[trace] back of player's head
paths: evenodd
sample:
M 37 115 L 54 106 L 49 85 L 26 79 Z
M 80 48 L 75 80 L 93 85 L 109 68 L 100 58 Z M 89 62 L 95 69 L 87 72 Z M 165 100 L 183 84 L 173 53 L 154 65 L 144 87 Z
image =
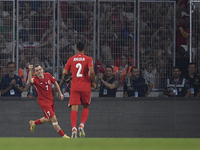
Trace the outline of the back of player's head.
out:
M 79 51 L 83 51 L 85 47 L 85 44 L 82 42 L 78 42 L 76 46 Z

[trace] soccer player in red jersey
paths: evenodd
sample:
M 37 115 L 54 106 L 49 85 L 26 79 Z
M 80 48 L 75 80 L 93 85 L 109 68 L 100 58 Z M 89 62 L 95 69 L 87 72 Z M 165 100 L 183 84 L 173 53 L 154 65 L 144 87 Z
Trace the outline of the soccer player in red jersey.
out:
M 34 131 L 35 126 L 46 122 L 52 122 L 52 124 L 55 130 L 64 138 L 69 138 L 63 131 L 58 124 L 57 119 L 55 113 L 55 108 L 51 84 L 52 83 L 54 84 L 58 92 L 60 101 L 61 100 L 65 99 L 64 98 L 61 92 L 58 84 L 55 78 L 49 73 L 43 73 L 43 68 L 38 64 L 37 63 L 34 67 L 34 73 L 37 75 L 33 77 L 32 76 L 33 65 L 28 64 L 29 71 L 28 76 L 29 83 L 33 84 L 38 94 L 37 100 L 45 116 L 35 121 L 31 120 L 29 123 L 31 132 L 35 132 Z
M 76 49 L 78 53 L 79 54 L 73 55 L 75 56 L 70 57 L 65 66 L 63 71 L 63 75 L 72 75 L 72 79 L 71 86 L 70 94 L 69 107 L 71 107 L 71 114 L 70 114 L 72 130 L 72 138 L 77 138 L 77 130 L 76 125 L 77 119 L 78 107 L 81 103 L 83 106 L 83 108 L 81 116 L 81 122 L 78 129 L 79 131 L 79 136 L 84 138 L 85 134 L 84 129 L 84 125 L 88 117 L 89 111 L 89 107 L 91 99 L 91 79 L 92 81 L 92 88 L 96 88 L 95 78 L 95 74 L 93 66 L 93 60 L 92 58 L 85 55 L 84 54 L 85 48 L 86 50 L 84 43 L 78 41 Z

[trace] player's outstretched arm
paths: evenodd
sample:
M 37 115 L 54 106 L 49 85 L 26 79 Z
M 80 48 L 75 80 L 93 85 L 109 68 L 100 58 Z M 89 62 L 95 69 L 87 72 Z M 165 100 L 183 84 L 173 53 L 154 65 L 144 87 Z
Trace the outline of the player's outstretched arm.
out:
M 64 98 L 63 93 L 62 95 L 58 82 L 57 84 L 57 80 L 54 84 L 58 92 L 58 96 L 60 100 L 63 100 Z
M 30 65 L 28 62 L 28 68 L 29 70 L 28 75 L 28 79 L 29 83 L 33 83 L 32 75 L 33 65 Z

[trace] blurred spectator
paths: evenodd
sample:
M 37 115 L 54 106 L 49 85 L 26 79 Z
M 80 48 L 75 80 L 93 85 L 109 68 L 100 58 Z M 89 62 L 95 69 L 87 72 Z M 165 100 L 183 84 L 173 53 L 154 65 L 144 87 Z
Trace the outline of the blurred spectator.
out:
M 19 65 L 18 76 L 21 77 L 22 83 L 24 87 L 26 83 L 28 78 L 28 73 L 27 66 L 28 62 L 27 62 L 25 57 L 21 56 L 21 58 L 19 62 Z
M 68 76 L 66 74 L 63 78 L 63 75 L 62 78 L 60 82 L 59 83 L 60 88 L 62 93 L 64 96 L 65 97 L 69 97 L 70 93 L 71 85 L 72 76 Z
M 100 51 L 102 55 L 102 57 L 108 57 L 112 58 L 111 49 L 108 45 L 107 42 L 105 34 L 101 33 L 100 36 Z
M 69 15 L 74 15 L 73 16 L 74 19 L 75 23 L 75 30 L 80 33 L 81 31 L 82 33 L 82 28 L 86 25 L 86 21 L 88 17 L 88 15 L 90 14 L 86 13 L 90 11 L 90 9 L 87 9 L 88 5 L 87 3 L 89 2 L 75 2 L 73 6 L 72 4 L 73 13 Z M 73 17 L 71 16 L 69 16 L 71 17 Z
M 105 75 L 101 74 L 103 73 L 98 73 L 97 76 L 96 84 L 100 86 L 99 98 L 100 97 L 116 97 L 116 93 L 118 86 L 118 82 L 115 78 L 114 74 L 113 73 L 113 68 L 110 66 L 106 66 L 105 71 Z M 101 82 L 98 82 L 99 81 Z
M 11 15 L 9 13 L 3 10 L 4 6 L 3 3 L 5 2 L 1 1 L 0 2 L 0 25 L 4 25 L 4 20 L 6 16 Z
M 189 63 L 188 70 L 188 75 L 187 73 L 186 80 L 187 80 L 190 87 L 191 95 L 192 96 L 196 97 L 200 97 L 200 78 L 196 73 L 196 67 L 195 63 Z
M 115 23 L 116 31 L 118 31 L 117 34 L 118 37 L 121 37 L 121 32 L 123 27 L 124 27 L 123 23 L 124 25 L 123 13 L 122 15 L 123 11 L 121 3 L 117 2 L 111 4 L 113 4 L 113 6 L 110 18 L 109 19 L 113 20 Z
M 126 19 L 124 20 L 129 22 L 134 20 L 134 3 L 132 2 L 125 2 L 123 7 L 124 9 L 123 8 L 124 11 L 122 13 L 125 18 Z
M 173 67 L 173 71 L 172 76 L 171 78 L 167 78 L 166 81 L 165 87 L 163 93 L 165 95 L 169 97 L 189 97 L 191 94 L 190 88 L 188 83 L 186 79 L 181 77 L 181 72 L 179 68 L 177 67 Z
M 57 64 L 57 50 L 55 50 L 55 55 L 53 55 L 53 48 L 48 48 L 48 53 L 46 55 L 46 59 L 44 61 L 45 66 L 45 70 L 50 73 L 57 79 L 60 79 L 58 78 L 57 65 L 59 66 L 59 70 L 61 71 L 64 67 L 64 65 L 63 65 L 61 60 L 59 59 L 61 58 L 58 58 L 59 62 L 59 64 Z M 55 67 L 55 72 L 53 75 L 53 69 L 54 65 Z M 54 64 L 53 60 L 55 57 L 55 65 Z
M 99 60 L 99 58 L 95 63 L 95 67 L 94 65 L 95 69 L 95 74 L 97 75 L 99 73 L 105 74 L 105 70 L 103 66 L 102 65 L 102 64 Z
M 129 65 L 134 66 L 133 53 L 133 49 L 132 48 L 127 46 L 127 45 L 123 46 L 122 46 L 120 50 L 121 52 L 118 53 L 118 57 L 115 61 L 115 63 L 114 61 L 115 66 L 119 67 L 122 66 L 122 62 L 121 59 L 122 55 L 126 55 L 128 58 L 127 57 L 128 61 L 127 59 Z M 137 59 L 135 59 L 135 63 L 137 66 Z
M 26 87 L 25 85 L 24 91 L 27 91 L 27 97 L 37 97 L 38 96 L 37 92 L 34 87 L 34 86 L 30 84 L 28 80 L 27 79 Z
M 181 73 L 181 76 L 184 77 L 187 75 L 188 69 L 187 70 L 189 62 L 189 58 L 185 56 L 185 49 L 183 47 L 179 47 L 177 50 L 176 57 L 176 66 L 180 69 Z
M 123 27 L 122 36 L 122 44 L 124 44 L 125 38 L 125 37 L 130 36 L 132 38 L 132 42 L 134 42 L 134 36 L 138 37 L 137 36 L 137 33 L 134 33 L 134 21 L 129 21 L 131 22 L 128 22 L 126 27 L 124 29 Z M 137 42 L 137 39 L 136 40 Z
M 65 23 L 66 28 L 67 30 L 71 30 L 74 32 L 72 33 L 77 33 L 77 31 L 75 30 L 73 18 L 68 18 L 64 21 Z
M 90 36 L 92 32 L 92 36 L 93 35 L 94 25 L 93 26 L 94 22 L 94 17 L 92 16 L 90 16 L 87 21 L 87 23 L 86 28 L 85 26 L 82 30 L 84 36 L 90 41 L 92 40 L 92 37 Z
M 20 16 L 21 14 L 22 18 L 26 16 L 30 17 L 32 21 L 33 20 L 35 19 L 34 16 L 36 15 L 36 11 L 32 10 L 31 3 L 31 2 L 24 1 L 23 3 L 22 10 Z
M 0 33 L 3 33 L 4 35 L 5 36 L 7 32 L 11 32 L 9 31 L 13 30 L 13 20 L 12 16 L 8 15 L 4 17 L 4 24 L 2 25 L 0 25 Z
M 20 30 L 19 31 L 19 37 L 20 43 L 23 43 L 28 41 L 28 37 L 30 34 L 34 34 L 35 31 L 34 30 L 32 27 L 32 23 L 30 18 L 27 16 L 23 18 L 23 24 L 22 22 L 23 26 L 24 27 Z
M 153 89 L 154 89 L 159 87 L 160 79 L 159 79 L 160 77 L 158 72 L 155 66 L 151 61 L 147 61 L 146 64 L 145 68 L 143 72 L 143 77 L 145 78 L 153 84 Z
M 177 26 L 176 41 L 176 47 L 179 47 L 181 45 L 186 45 L 186 41 L 189 37 L 190 31 L 189 26 L 190 28 L 190 20 L 189 16 L 186 16 L 184 19 L 183 23 L 179 22 L 179 24 Z M 194 30 L 192 30 L 192 34 L 194 34 Z
M 6 76 L 2 78 L 1 83 L 1 96 L 4 97 L 21 97 L 21 93 L 23 92 L 23 85 L 20 77 L 14 74 L 14 73 L 16 69 L 15 63 L 14 62 L 11 62 L 7 63 L 7 71 L 8 75 L 6 75 Z
M 192 61 L 194 61 L 197 55 L 197 50 L 198 44 L 195 36 L 192 36 L 192 40 L 191 55 Z M 185 50 L 185 57 L 186 55 L 189 59 L 190 57 L 190 44 L 189 37 L 186 41 L 186 45 L 181 45 L 181 48 L 182 46 Z
M 0 52 L 1 56 L 0 58 L 4 57 L 4 59 L 12 58 L 13 52 L 13 47 L 15 51 L 16 46 L 15 48 L 16 44 L 16 41 L 13 42 L 13 34 L 12 30 L 9 31 L 5 33 L 5 38 L 4 38 L 3 34 L 0 33 Z
M 40 64 L 40 65 L 43 69 L 45 72 L 45 64 L 42 62 L 41 62 L 39 57 L 35 56 L 32 58 L 31 64 L 36 65 L 36 64 Z
M 41 55 L 40 51 L 42 50 L 39 49 L 41 45 L 36 41 L 35 35 L 30 34 L 29 36 L 28 34 L 28 41 L 23 43 L 23 50 L 22 48 L 21 53 L 24 53 L 24 55 L 33 55 L 33 54 L 37 55 Z
M 53 29 L 53 24 L 54 23 L 49 21 L 52 20 L 53 12 L 53 7 L 52 2 L 44 1 L 42 1 L 40 6 L 37 11 L 36 15 L 37 25 L 36 24 L 37 32 L 37 36 L 36 40 L 39 41 L 40 41 L 42 36 L 49 27 L 49 29 Z
M 6 51 L 5 48 L 6 50 L 6 45 L 4 36 L 1 32 L 0 34 L 0 52 L 1 54 L 6 52 Z
M 124 87 L 124 92 L 123 97 L 128 97 L 126 96 L 130 97 L 134 96 L 135 97 L 148 97 L 148 96 L 151 91 L 153 87 L 153 84 L 146 79 L 139 75 L 139 71 L 136 67 L 132 67 L 131 70 L 131 77 L 129 77 L 125 80 Z
M 130 66 L 128 62 L 127 55 L 123 54 L 121 57 L 121 66 L 119 68 L 120 77 L 120 81 L 124 81 L 124 79 L 126 79 L 130 73 L 130 71 L 132 67 L 133 66 Z
M 60 49 L 60 53 L 59 51 L 60 57 L 60 61 L 63 63 L 61 64 L 66 64 L 67 60 L 72 56 L 75 54 L 73 49 L 68 46 L 69 47 L 67 47 L 64 49 Z

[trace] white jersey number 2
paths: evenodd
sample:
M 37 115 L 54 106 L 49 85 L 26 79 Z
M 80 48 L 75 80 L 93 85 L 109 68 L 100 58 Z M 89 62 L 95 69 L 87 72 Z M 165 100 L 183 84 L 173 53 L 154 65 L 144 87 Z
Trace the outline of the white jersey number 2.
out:
M 78 68 L 78 70 L 76 75 L 77 77 L 81 77 L 84 76 L 80 73 L 82 69 L 82 65 L 79 63 L 76 64 L 76 68 Z

